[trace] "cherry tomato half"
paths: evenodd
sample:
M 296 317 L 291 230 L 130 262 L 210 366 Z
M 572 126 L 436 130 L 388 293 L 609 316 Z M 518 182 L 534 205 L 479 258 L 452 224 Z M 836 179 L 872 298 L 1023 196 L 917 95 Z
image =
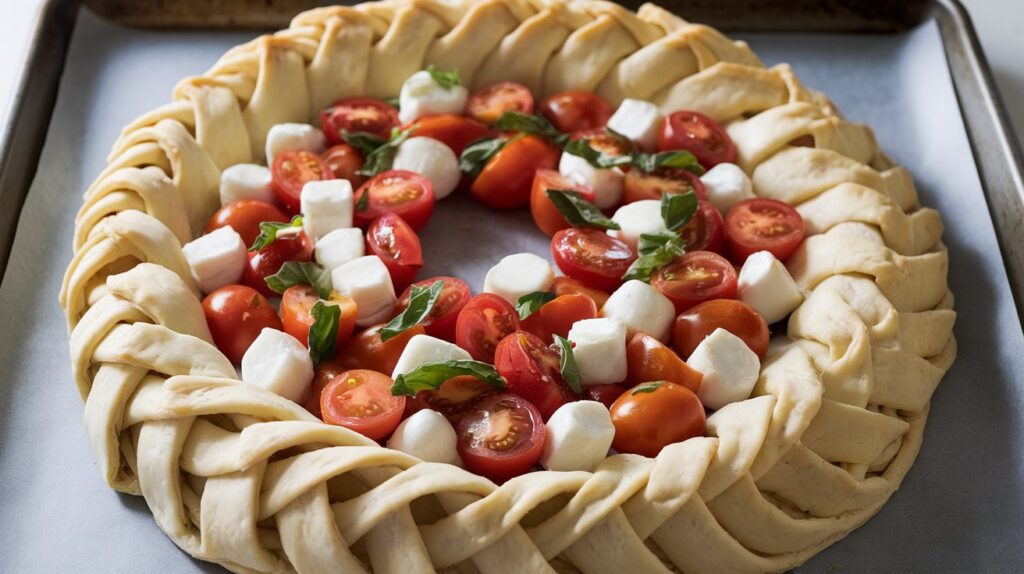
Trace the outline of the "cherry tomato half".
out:
M 679 354 L 688 358 L 700 342 L 718 328 L 722 328 L 743 340 L 762 360 L 769 346 L 769 329 L 764 319 L 752 308 L 741 301 L 729 299 L 715 299 L 697 305 L 680 314 L 675 320 L 673 332 L 673 345 Z
M 497 393 L 496 389 L 491 385 L 472 376 L 467 375 L 455 377 L 446 381 L 436 390 L 429 390 L 421 391 L 412 399 L 407 402 L 407 414 L 411 414 L 420 410 L 429 409 L 439 412 L 446 417 L 453 426 L 457 426 L 463 415 L 482 397 Z
M 390 391 L 393 381 L 389 376 L 371 370 L 357 369 L 344 372 L 339 375 L 324 388 L 321 397 L 321 410 L 324 422 L 353 430 L 373 440 L 382 440 L 391 434 L 400 422 L 405 408 L 406 396 L 393 396 Z
M 216 290 L 206 296 L 202 303 L 205 316 L 215 344 L 224 355 L 235 364 L 239 364 L 245 352 L 264 328 L 282 330 L 282 324 L 275 311 L 266 298 L 252 288 L 240 285 L 229 285 Z
M 250 247 L 260 233 L 259 224 L 263 222 L 286 222 L 290 219 L 280 210 L 272 204 L 257 200 L 238 200 L 222 207 L 213 215 L 204 233 L 209 233 L 221 227 L 230 226 L 240 235 L 244 244 Z
M 513 306 L 501 297 L 490 293 L 483 293 L 473 297 L 460 312 L 457 319 L 455 341 L 458 346 L 469 352 L 473 359 L 493 364 L 498 343 L 508 335 L 518 330 L 520 326 L 518 315 Z
M 638 169 L 632 169 L 627 172 L 624 180 L 623 195 L 623 203 L 628 204 L 637 201 L 650 199 L 659 200 L 664 193 L 679 194 L 693 191 L 699 199 L 706 199 L 706 190 L 700 178 L 692 172 L 681 168 L 661 167 L 651 173 L 644 172 Z
M 706 251 L 694 251 L 685 254 L 671 263 L 661 268 L 652 275 L 651 285 L 671 300 L 678 314 L 697 304 L 711 299 L 726 298 L 735 298 L 737 290 L 737 272 L 730 262 L 717 254 Z
M 630 387 L 620 384 L 599 384 L 597 385 L 587 385 L 582 388 L 582 399 L 587 400 L 591 400 L 599 402 L 610 409 L 614 402 Z
M 412 337 L 419 334 L 425 334 L 425 330 L 422 325 L 416 325 L 386 341 L 382 341 L 379 332 L 382 325 L 377 325 L 363 331 L 350 340 L 337 356 L 337 361 L 347 369 L 363 368 L 383 373 L 393 373 L 395 368 L 402 353 Z
M 529 89 L 524 85 L 514 82 L 501 82 L 476 91 L 470 96 L 467 103 L 466 114 L 475 120 L 488 125 L 492 124 L 506 112 L 518 112 L 524 114 L 532 114 L 534 107 L 534 99 Z
M 646 334 L 637 332 L 630 340 L 627 346 L 627 362 L 628 368 L 626 382 L 631 387 L 645 382 L 658 381 L 666 381 L 681 385 L 696 393 L 702 379 L 702 374 L 688 366 L 675 352 L 656 339 Z
M 706 420 L 704 408 L 696 395 L 686 387 L 669 382 L 663 382 L 651 391 L 645 393 L 642 387 L 635 387 L 620 396 L 611 407 L 610 412 L 615 431 L 612 447 L 619 452 L 636 454 L 654 458 L 665 446 L 704 434 Z
M 280 311 L 284 331 L 308 347 L 309 330 L 315 321 L 310 312 L 312 308 L 320 299 L 312 287 L 305 285 L 295 285 L 285 290 L 282 296 Z M 351 337 L 355 326 L 357 311 L 355 302 L 347 296 L 332 292 L 330 299 L 324 301 L 325 305 L 337 306 L 340 310 L 336 342 L 336 349 L 342 348 Z
M 581 282 L 570 277 L 560 276 L 555 278 L 551 291 L 557 296 L 576 293 L 585 295 L 591 298 L 595 303 L 598 309 L 602 308 L 610 295 L 605 291 L 586 286 Z
M 357 173 L 364 165 L 365 161 L 361 153 L 353 147 L 347 144 L 336 144 L 322 153 L 321 158 L 332 172 L 335 178 L 348 180 L 355 189 L 365 182 L 365 177 Z
M 565 91 L 553 95 L 542 101 L 539 107 L 541 114 L 546 118 L 560 131 L 565 133 L 574 132 L 604 127 L 614 111 L 611 105 L 600 96 L 591 92 L 573 91 Z
M 711 251 L 721 254 L 725 246 L 724 222 L 721 215 L 711 203 L 705 200 L 698 200 L 698 209 L 691 220 L 679 231 L 687 251 Z
M 435 199 L 433 186 L 428 179 L 411 171 L 397 170 L 389 170 L 375 176 L 358 188 L 354 195 L 354 202 L 358 206 L 364 194 L 370 194 L 366 209 L 354 211 L 354 220 L 357 226 L 366 227 L 374 220 L 387 213 L 394 213 L 398 215 L 415 230 L 421 229 L 428 221 L 434 209 Z
M 505 337 L 498 345 L 495 352 L 495 368 L 507 381 L 507 391 L 525 399 L 537 408 L 545 420 L 564 404 L 575 399 L 563 380 L 560 369 L 560 356 L 558 352 L 535 335 L 524 331 L 518 331 Z
M 736 163 L 737 151 L 733 141 L 726 131 L 712 119 L 702 114 L 691 111 L 680 111 L 671 114 L 663 120 L 658 139 L 658 151 L 677 150 L 685 150 L 691 152 L 702 166 L 709 169 L 721 163 Z
M 556 233 L 552 239 L 551 247 L 554 260 L 563 273 L 589 286 L 606 291 L 614 291 L 622 282 L 622 277 L 636 258 L 635 252 L 626 244 L 598 229 L 588 228 L 570 228 Z
M 547 190 L 564 190 L 575 191 L 588 201 L 592 203 L 595 199 L 594 191 L 583 186 L 554 170 L 548 169 L 538 169 L 534 176 L 530 197 L 530 208 L 534 221 L 541 231 L 550 236 L 559 230 L 571 227 L 571 225 L 556 207 L 547 194 Z
M 307 182 L 334 179 L 334 174 L 324 161 L 316 154 L 308 151 L 298 150 L 291 150 L 278 153 L 274 159 L 272 167 L 272 185 L 276 198 L 289 214 L 293 215 L 299 213 L 301 206 L 300 198 L 303 187 Z
M 545 436 L 544 424 L 537 409 L 521 397 L 506 393 L 501 393 L 484 397 L 465 413 L 457 428 L 459 439 L 457 449 L 468 470 L 499 483 L 529 471 L 535 466 L 542 452 Z
M 321 405 L 321 399 L 323 391 L 329 383 L 335 379 L 340 374 L 349 369 L 345 367 L 339 359 L 336 358 L 331 360 L 322 362 L 314 367 L 314 376 L 309 395 L 303 405 L 310 413 L 322 420 Z
M 428 335 L 451 342 L 455 342 L 457 317 L 470 300 L 471 292 L 467 283 L 458 278 L 441 276 L 423 280 L 415 283 L 405 289 L 399 298 L 395 308 L 395 314 L 402 313 L 408 306 L 413 286 L 429 287 L 437 281 L 442 281 L 443 285 L 440 295 L 429 315 L 421 324 L 425 329 Z
M 420 240 L 414 231 L 401 217 L 394 213 L 388 213 L 373 221 L 366 233 L 366 252 L 379 257 L 388 269 L 395 290 L 400 292 L 405 289 L 412 283 L 423 264 L 423 256 Z
M 279 232 L 275 240 L 258 251 L 248 253 L 248 260 L 243 272 L 242 282 L 268 297 L 278 297 L 279 294 L 270 289 L 266 282 L 266 278 L 277 273 L 287 261 L 310 261 L 313 254 L 313 246 L 301 229 L 296 229 Z
M 489 159 L 471 186 L 471 194 L 484 204 L 497 209 L 512 209 L 528 205 L 535 172 L 540 169 L 556 170 L 562 152 L 555 146 L 539 136 L 529 135 L 512 139 L 499 152 Z
M 758 251 L 768 251 L 781 261 L 785 261 L 799 246 L 804 237 L 805 231 L 803 219 L 797 211 L 784 202 L 766 198 L 755 198 L 738 203 L 728 210 L 725 220 L 725 226 L 732 257 L 739 262 L 745 261 L 748 256 Z
M 421 117 L 415 121 L 411 136 L 419 136 L 432 138 L 446 144 L 457 156 L 461 155 L 466 146 L 475 141 L 491 135 L 491 131 L 487 126 L 465 116 L 450 114 L 440 114 Z
M 353 133 L 363 132 L 371 134 L 383 139 L 389 139 L 393 128 L 399 127 L 400 123 L 397 109 L 383 101 L 371 98 L 350 98 L 338 102 L 320 112 L 321 126 L 329 144 L 343 143 L 342 134 L 346 132 Z
M 598 307 L 592 298 L 583 294 L 567 294 L 558 297 L 546 303 L 537 311 L 522 322 L 522 328 L 536 335 L 545 342 L 553 341 L 553 335 L 567 337 L 569 331 L 574 323 L 581 320 L 597 318 Z
M 635 149 L 633 142 L 624 136 L 612 132 L 605 128 L 595 128 L 573 133 L 571 139 L 576 140 L 582 139 L 586 140 L 591 147 L 598 151 L 610 156 L 621 156 L 631 154 Z

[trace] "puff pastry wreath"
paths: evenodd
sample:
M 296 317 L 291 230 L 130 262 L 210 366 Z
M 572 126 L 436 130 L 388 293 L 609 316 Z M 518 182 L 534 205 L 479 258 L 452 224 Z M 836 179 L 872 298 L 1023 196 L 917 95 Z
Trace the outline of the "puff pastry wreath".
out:
M 607 2 L 554 0 L 393 0 L 304 12 L 287 29 L 230 50 L 205 75 L 186 79 L 174 90 L 174 100 L 125 127 L 102 174 L 86 192 L 60 300 L 68 320 L 74 379 L 85 402 L 84 420 L 104 477 L 114 489 L 144 496 L 159 526 L 187 553 L 238 572 L 624 572 L 779 572 L 800 564 L 872 517 L 897 488 L 917 455 L 932 393 L 954 358 L 952 297 L 946 286 L 947 262 L 938 213 L 919 206 L 911 176 L 881 153 L 869 128 L 845 121 L 823 96 L 804 89 L 786 65 L 766 70 L 745 44 L 646 4 L 636 14 Z M 294 403 L 238 380 L 233 366 L 214 346 L 181 248 L 217 208 L 219 171 L 235 163 L 261 160 L 266 131 L 278 122 L 309 121 L 318 110 L 341 98 L 358 95 L 393 97 L 406 77 L 429 64 L 458 71 L 470 87 L 514 79 L 542 95 L 571 88 L 598 92 L 615 105 L 627 96 L 654 101 L 668 111 L 691 108 L 726 124 L 758 194 L 795 204 L 806 222 L 808 237 L 788 265 L 807 299 L 789 320 L 788 335 L 774 340 L 753 397 L 722 409 L 708 419 L 706 436 L 669 446 L 655 459 L 623 454 L 607 458 L 595 472 L 533 472 L 499 486 L 456 467 L 422 462 L 343 429 L 322 424 Z

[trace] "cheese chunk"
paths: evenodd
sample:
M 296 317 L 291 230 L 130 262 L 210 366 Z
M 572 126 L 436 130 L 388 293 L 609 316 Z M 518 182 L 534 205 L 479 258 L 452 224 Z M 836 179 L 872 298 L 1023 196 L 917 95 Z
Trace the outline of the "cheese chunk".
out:
M 656 149 L 658 135 L 661 125 L 662 118 L 659 109 L 655 104 L 646 101 L 627 98 L 623 101 L 615 112 L 608 120 L 607 127 L 627 137 L 648 152 Z
M 719 211 L 724 215 L 731 207 L 742 201 L 755 198 L 750 179 L 737 164 L 723 163 L 717 165 L 709 170 L 700 178 L 705 187 L 708 201 Z
M 316 241 L 314 253 L 316 261 L 330 272 L 352 260 L 361 257 L 365 254 L 365 240 L 361 229 L 351 227 L 333 230 Z
M 453 360 L 472 360 L 472 356 L 465 350 L 452 343 L 427 335 L 414 335 L 408 342 L 398 360 L 392 374 L 393 379 L 412 371 L 422 365 L 429 363 L 443 362 Z
M 353 227 L 353 191 L 351 182 L 341 179 L 306 182 L 300 194 L 301 211 L 303 215 L 303 229 L 311 240 L 316 241 L 323 237 L 333 230 Z
M 486 273 L 483 291 L 489 293 L 493 293 L 500 296 L 514 305 L 521 296 L 538 291 L 547 291 L 551 286 L 554 280 L 554 272 L 548 261 L 536 255 L 528 253 L 519 253 L 504 257 Z
M 459 160 L 451 149 L 445 144 L 435 139 L 426 137 L 413 137 L 400 144 L 393 162 L 393 169 L 411 171 L 419 174 L 429 180 L 434 189 L 435 198 L 439 200 L 448 196 L 458 185 L 461 179 Z
M 626 325 L 619 320 L 612 318 L 598 318 L 578 321 L 571 327 L 567 338 L 574 344 L 573 354 L 580 373 L 582 384 L 588 385 L 621 383 L 627 375 L 626 349 Z
M 641 234 L 669 233 L 661 214 L 661 202 L 657 200 L 641 200 L 624 205 L 616 210 L 611 219 L 620 226 L 620 230 L 608 230 L 608 234 L 621 240 L 635 250 Z
M 674 304 L 664 295 L 650 285 L 638 280 L 630 280 L 621 285 L 608 299 L 602 309 L 602 316 L 619 320 L 626 326 L 629 333 L 642 332 L 664 342 L 668 340 L 672 324 L 676 316 Z
M 540 462 L 545 469 L 555 471 L 591 471 L 606 457 L 613 440 L 615 432 L 609 411 L 603 404 L 594 401 L 584 400 L 565 404 L 556 410 L 545 424 L 545 441 Z
M 559 172 L 563 175 L 585 187 L 594 191 L 595 195 L 594 205 L 602 209 L 608 209 L 618 204 L 623 196 L 624 173 L 618 168 L 601 169 L 593 166 L 583 158 L 569 153 L 562 153 L 559 164 Z
M 247 248 L 239 234 L 231 227 L 225 225 L 182 246 L 182 251 L 191 269 L 192 275 L 203 292 L 208 293 L 221 287 L 239 282 L 244 271 L 247 261 Z
M 221 174 L 219 193 L 222 206 L 241 200 L 255 200 L 273 203 L 274 199 L 274 193 L 271 186 L 272 182 L 271 171 L 266 167 L 254 164 L 237 164 L 224 169 Z
M 302 123 L 281 123 L 273 126 L 267 133 L 265 150 L 267 166 L 272 166 L 276 155 L 283 151 L 308 151 L 319 154 L 324 151 L 326 139 L 322 131 L 310 125 Z
M 461 467 L 462 463 L 457 451 L 457 435 L 449 421 L 439 412 L 427 408 L 416 412 L 407 418 L 397 427 L 385 446 L 403 452 L 428 462 L 454 464 Z
M 687 360 L 688 365 L 703 375 L 698 391 L 698 397 L 706 407 L 717 410 L 731 403 L 748 399 L 758 379 L 760 370 L 760 362 L 757 356 L 742 339 L 719 327 L 701 342 Z
M 339 293 L 353 299 L 357 306 L 357 325 L 363 327 L 373 325 L 382 321 L 391 314 L 397 299 L 389 272 L 380 257 L 370 255 L 354 259 L 334 269 L 331 274 L 333 289 Z
M 803 296 L 797 285 L 784 265 L 769 251 L 759 251 L 749 256 L 742 266 L 738 278 L 738 289 L 739 299 L 756 310 L 769 325 L 781 320 L 803 303 Z
M 274 329 L 264 328 L 245 353 L 241 362 L 241 377 L 244 382 L 266 389 L 295 402 L 303 401 L 309 391 L 314 373 L 313 365 L 307 348 L 291 335 Z
M 415 73 L 404 82 L 401 88 L 399 98 L 399 119 L 404 124 L 408 124 L 422 116 L 440 114 L 463 114 L 468 96 L 468 92 L 466 88 L 460 85 L 449 88 L 442 86 L 435 81 L 429 72 L 424 70 Z

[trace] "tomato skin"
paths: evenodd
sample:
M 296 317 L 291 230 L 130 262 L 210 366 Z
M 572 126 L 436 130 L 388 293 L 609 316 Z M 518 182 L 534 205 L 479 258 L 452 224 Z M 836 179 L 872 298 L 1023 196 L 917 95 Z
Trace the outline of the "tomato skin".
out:
M 523 329 L 536 335 L 545 342 L 552 342 L 554 334 L 566 338 L 573 324 L 577 321 L 596 318 L 598 310 L 597 306 L 593 299 L 583 294 L 567 294 L 558 297 L 548 302 L 532 315 L 523 321 Z
M 500 483 L 529 471 L 538 463 L 544 444 L 544 424 L 536 407 L 518 396 L 506 393 L 500 393 L 482 398 L 464 415 L 457 428 L 458 442 L 457 449 L 468 470 Z M 512 440 L 511 444 L 503 444 L 501 449 L 491 448 L 486 434 L 510 427 L 514 432 L 498 435 L 499 444 Z
M 606 407 L 610 409 L 614 402 L 630 387 L 620 384 L 600 384 L 598 385 L 588 385 L 583 387 L 582 399 L 596 401 L 601 403 Z
M 393 128 L 399 127 L 400 123 L 397 109 L 381 100 L 370 98 L 350 98 L 339 101 L 320 112 L 321 127 L 330 145 L 343 143 L 342 132 L 362 132 L 369 133 L 383 139 L 389 139 Z
M 303 187 L 307 182 L 334 179 L 334 174 L 325 162 L 316 154 L 306 151 L 292 151 L 279 152 L 275 157 L 272 166 L 272 185 L 276 198 L 290 215 L 298 214 L 301 210 L 300 195 Z
M 311 386 L 310 393 L 303 405 L 310 413 L 322 420 L 321 403 L 321 399 L 324 388 L 336 377 L 348 369 L 336 358 L 331 360 L 322 362 L 314 367 L 314 378 Z
M 610 411 L 615 431 L 612 447 L 619 452 L 637 454 L 653 458 L 667 445 L 702 435 L 705 429 L 705 411 L 697 396 L 686 387 L 669 382 L 664 382 L 651 392 L 636 392 L 636 387 L 621 395 L 612 406 Z
M 559 231 L 552 238 L 551 246 L 554 261 L 562 272 L 587 286 L 606 291 L 614 291 L 622 282 L 622 277 L 636 258 L 636 255 L 628 245 L 598 229 L 586 228 L 571 228 Z
M 691 191 L 697 195 L 698 199 L 707 199 L 706 187 L 697 175 L 685 169 L 661 167 L 651 174 L 635 169 L 629 170 L 626 174 L 623 186 L 623 203 L 628 204 L 637 201 L 650 199 L 659 200 L 664 193 L 679 194 Z
M 356 173 L 365 165 L 365 160 L 360 152 L 355 148 L 347 144 L 341 143 L 330 147 L 321 154 L 321 158 L 334 175 L 334 178 L 347 180 L 352 184 L 353 188 L 357 188 L 365 182 L 366 177 Z
M 333 379 L 324 389 L 321 396 L 321 411 L 324 422 L 353 430 L 373 440 L 382 440 L 391 434 L 400 422 L 405 408 L 406 397 L 390 395 L 390 389 L 393 383 L 390 377 L 378 372 L 362 369 L 345 371 Z
M 716 208 L 707 200 L 698 200 L 698 209 L 691 220 L 679 231 L 687 251 L 710 251 L 722 254 L 725 247 L 725 235 L 723 218 Z
M 212 216 L 204 233 L 209 233 L 219 228 L 227 226 L 231 227 L 241 236 L 243 243 L 250 247 L 260 233 L 259 224 L 263 222 L 286 222 L 290 219 L 275 206 L 269 203 L 257 200 L 238 200 L 222 207 Z
M 336 360 L 347 369 L 367 369 L 383 373 L 393 373 L 401 354 L 413 336 L 426 333 L 422 325 L 417 325 L 393 337 L 386 341 L 382 341 L 379 332 L 382 325 L 377 325 L 361 332 L 351 339 L 345 347 L 336 356 Z
M 548 196 L 546 191 L 555 189 L 576 191 L 585 199 L 590 202 L 595 201 L 595 194 L 593 190 L 583 186 L 554 170 L 548 169 L 540 169 L 535 172 L 530 195 L 530 210 L 535 223 L 544 234 L 551 236 L 559 230 L 570 228 L 571 224 L 567 221 Z
M 472 376 L 467 375 L 455 377 L 446 381 L 436 390 L 421 391 L 413 398 L 407 401 L 406 408 L 406 415 L 410 415 L 420 410 L 429 409 L 439 412 L 454 426 L 458 426 L 463 416 L 480 399 L 498 392 L 494 387 Z
M 631 387 L 647 382 L 664 380 L 683 386 L 694 392 L 698 391 L 702 378 L 702 374 L 687 365 L 674 351 L 651 336 L 638 332 L 629 341 L 627 345 L 627 363 L 628 367 L 626 384 Z
M 473 196 L 486 205 L 496 209 L 512 209 L 528 205 L 535 172 L 540 169 L 556 170 L 561 152 L 556 146 L 537 136 L 529 135 L 510 141 L 499 152 L 489 159 L 472 184 L 470 190 Z
M 590 297 L 595 303 L 598 309 L 602 308 L 610 295 L 608 292 L 587 286 L 581 282 L 570 277 L 560 276 L 555 278 L 551 291 L 557 296 L 569 294 L 581 294 Z
M 524 331 L 518 331 L 507 336 L 499 342 L 495 352 L 495 368 L 507 381 L 507 392 L 520 396 L 536 407 L 545 421 L 561 406 L 575 399 L 563 380 L 560 370 L 560 354 L 535 335 Z
M 305 285 L 294 285 L 283 292 L 280 308 L 280 314 L 284 331 L 308 347 L 309 330 L 315 321 L 310 312 L 312 308 L 320 299 L 312 287 Z M 324 301 L 325 305 L 338 306 L 340 310 L 336 342 L 337 348 L 342 348 L 351 337 L 355 326 L 357 311 L 355 302 L 347 296 L 332 292 L 329 300 Z
M 468 98 L 466 110 L 466 114 L 476 121 L 489 125 L 494 123 L 503 113 L 511 111 L 529 115 L 533 113 L 534 107 L 534 100 L 531 92 L 527 87 L 519 83 L 506 81 L 495 84 L 476 91 Z
M 266 278 L 277 273 L 287 261 L 311 261 L 313 254 L 313 244 L 300 229 L 293 232 L 279 233 L 274 241 L 257 251 L 248 253 L 248 262 L 243 272 L 242 283 L 257 290 L 266 297 L 276 297 L 281 296 L 269 288 L 266 282 Z
M 735 205 L 728 212 L 725 219 L 726 234 L 732 257 L 740 263 L 757 251 L 768 251 L 781 261 L 787 260 L 799 246 L 805 235 L 804 221 L 796 210 L 784 202 L 766 198 L 747 199 Z
M 743 340 L 762 360 L 768 348 L 770 333 L 766 322 L 755 310 L 741 301 L 729 299 L 715 299 L 697 305 L 680 314 L 675 320 L 673 330 L 673 345 L 681 356 L 689 357 L 700 342 L 718 328 L 722 328 Z
M 456 332 L 456 324 L 458 316 L 463 309 L 470 301 L 471 293 L 469 286 L 462 280 L 454 277 L 440 276 L 427 279 L 414 283 L 404 290 L 395 306 L 395 316 L 408 308 L 412 287 L 417 286 L 428 287 L 438 280 L 443 282 L 442 291 L 430 314 L 421 324 L 425 329 L 428 335 L 451 342 L 455 342 Z
M 433 187 L 429 180 L 414 172 L 402 170 L 388 170 L 373 177 L 357 189 L 354 195 L 354 203 L 358 205 L 364 193 L 370 194 L 366 209 L 354 211 L 354 221 L 357 226 L 365 228 L 374 220 L 388 213 L 398 214 L 413 230 L 418 230 L 425 226 L 434 210 L 435 196 Z
M 399 292 L 405 289 L 412 283 L 423 264 L 423 257 L 421 244 L 417 235 L 401 217 L 394 213 L 388 213 L 373 221 L 367 230 L 365 240 L 367 254 L 379 256 L 388 269 L 395 290 Z
M 442 114 L 421 117 L 414 121 L 411 137 L 418 136 L 433 138 L 446 144 L 457 156 L 461 155 L 466 146 L 477 140 L 494 135 L 493 131 L 485 125 L 475 120 L 464 116 L 451 114 Z
M 473 359 L 494 364 L 495 352 L 498 343 L 508 335 L 520 329 L 520 320 L 513 306 L 500 296 L 490 293 L 483 293 L 473 297 L 459 313 L 456 322 L 455 342 L 460 347 L 469 352 Z
M 273 308 L 265 297 L 252 288 L 240 285 L 229 285 L 216 290 L 205 297 L 202 303 L 205 316 L 215 344 L 227 358 L 236 364 L 240 364 L 243 355 L 264 328 L 282 330 L 282 324 Z
M 685 150 L 694 154 L 702 166 L 709 169 L 721 163 L 737 163 L 737 150 L 730 136 L 717 122 L 702 114 L 691 111 L 681 111 L 670 114 L 663 120 L 658 139 L 658 151 Z
M 604 127 L 614 111 L 611 105 L 600 96 L 592 92 L 572 91 L 565 91 L 553 95 L 542 101 L 539 107 L 540 113 L 546 118 L 560 131 L 565 133 L 574 132 Z
M 678 314 L 699 303 L 712 299 L 728 299 L 736 297 L 738 276 L 735 269 L 729 261 L 717 254 L 706 251 L 692 251 L 656 271 L 651 277 L 651 285 L 671 300 Z

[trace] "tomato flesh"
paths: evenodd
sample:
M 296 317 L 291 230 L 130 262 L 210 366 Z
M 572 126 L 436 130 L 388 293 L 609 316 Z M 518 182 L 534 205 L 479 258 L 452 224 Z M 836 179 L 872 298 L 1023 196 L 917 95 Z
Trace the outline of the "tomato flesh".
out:
M 544 420 L 551 416 L 559 407 L 575 398 L 564 382 L 560 370 L 560 354 L 535 335 L 524 331 L 519 331 L 506 336 L 498 345 L 495 352 L 495 368 L 507 381 L 507 391 L 523 398 L 528 401 L 538 409 Z
M 595 192 L 552 169 L 538 169 L 534 176 L 530 197 L 530 210 L 534 221 L 543 233 L 550 236 L 560 230 L 569 228 L 571 225 L 556 207 L 546 193 L 550 190 L 562 190 L 575 191 L 584 199 L 590 202 L 595 200 Z
M 206 296 L 202 303 L 205 317 L 215 344 L 220 351 L 235 364 L 240 364 L 245 352 L 264 328 L 282 330 L 282 324 L 273 308 L 265 297 L 252 288 L 240 285 L 229 285 L 216 290 Z
M 422 248 L 419 238 L 409 225 L 396 213 L 388 213 L 374 220 L 366 232 L 366 253 L 380 257 L 390 274 L 395 291 L 402 291 L 412 283 L 423 264 Z
M 697 304 L 711 299 L 728 298 L 735 298 L 737 291 L 737 272 L 730 262 L 719 255 L 708 251 L 692 251 L 656 271 L 651 277 L 651 285 L 671 300 L 678 314 Z
M 281 298 L 280 313 L 284 331 L 308 347 L 309 329 L 316 321 L 310 313 L 313 306 L 321 300 L 313 288 L 307 285 L 295 285 L 285 290 Z M 355 326 L 357 311 L 355 302 L 349 297 L 332 292 L 329 300 L 325 300 L 323 304 L 339 307 L 340 311 L 336 340 L 337 348 L 342 348 L 351 337 Z
M 367 133 L 382 139 L 389 139 L 393 129 L 399 127 L 400 123 L 397 109 L 383 101 L 371 98 L 350 98 L 338 102 L 320 113 L 321 125 L 329 145 L 343 143 L 342 133 Z
M 468 470 L 500 483 L 529 471 L 538 463 L 544 444 L 544 424 L 537 409 L 521 397 L 506 393 L 500 393 L 483 398 L 464 414 L 456 429 L 459 440 L 457 449 Z
M 290 215 L 298 214 L 301 208 L 300 198 L 302 189 L 307 182 L 334 179 L 334 174 L 325 162 L 317 155 L 308 151 L 299 150 L 297 151 L 284 151 L 277 154 L 274 159 L 271 170 L 272 176 L 272 187 L 279 202 Z
M 516 112 L 524 114 L 533 114 L 534 100 L 532 94 L 526 86 L 515 82 L 501 82 L 476 91 L 467 100 L 466 114 L 477 121 L 488 125 L 492 124 L 506 112 Z
M 654 458 L 665 446 L 704 434 L 706 418 L 704 409 L 697 396 L 686 387 L 669 382 L 663 382 L 650 392 L 644 392 L 636 387 L 624 393 L 615 401 L 610 410 L 615 432 L 613 448 L 619 452 L 636 454 Z
M 453 378 L 446 381 L 436 390 L 430 390 L 420 391 L 415 397 L 407 402 L 407 414 L 411 414 L 420 410 L 429 409 L 439 412 L 446 417 L 453 426 L 457 426 L 463 416 L 477 401 L 486 396 L 497 393 L 496 389 L 487 383 L 468 375 Z
M 622 277 L 636 258 L 636 254 L 627 244 L 608 235 L 603 230 L 588 228 L 572 228 L 559 231 L 553 236 L 551 244 L 553 257 L 558 267 L 568 276 L 578 280 L 587 286 L 606 291 L 614 291 L 622 282 Z
M 301 229 L 295 228 L 277 233 L 276 240 L 257 251 L 248 253 L 248 260 L 243 272 L 242 282 L 258 291 L 266 297 L 278 297 L 279 294 L 270 289 L 266 282 L 266 278 L 277 273 L 287 261 L 311 261 L 313 254 L 313 246 Z
M 425 226 L 433 212 L 435 201 L 434 189 L 429 180 L 414 172 L 401 170 L 389 170 L 376 175 L 359 187 L 354 196 L 355 205 L 359 205 L 364 194 L 369 194 L 366 209 L 354 211 L 354 221 L 357 226 L 366 227 L 374 220 L 388 213 L 399 215 L 412 229 L 418 230 Z
M 575 91 L 565 91 L 553 95 L 543 100 L 539 107 L 541 114 L 546 118 L 560 131 L 564 133 L 581 131 L 604 127 L 614 111 L 611 105 L 600 96 L 591 92 Z
M 706 189 L 698 176 L 686 169 L 661 167 L 651 173 L 644 172 L 638 169 L 631 169 L 626 173 L 623 186 L 623 203 L 628 204 L 636 201 L 652 199 L 659 200 L 663 194 L 680 194 L 690 192 L 695 193 L 699 199 L 706 199 Z
M 663 120 L 658 140 L 658 151 L 685 150 L 694 154 L 702 166 L 709 169 L 721 163 L 737 163 L 737 151 L 734 143 L 726 131 L 717 122 L 702 114 L 691 111 L 680 111 L 671 114 Z
M 393 383 L 391 378 L 381 373 L 363 369 L 345 371 L 333 379 L 324 389 L 321 396 L 321 410 L 324 422 L 353 430 L 373 440 L 382 440 L 391 434 L 400 422 L 405 408 L 406 396 L 392 396 L 390 389 Z
M 572 140 L 586 140 L 589 145 L 596 150 L 608 156 L 621 156 L 631 154 L 635 149 L 633 142 L 627 138 L 619 134 L 612 132 L 605 128 L 595 128 L 576 132 L 572 134 Z
M 685 387 L 696 393 L 702 379 L 702 374 L 690 367 L 672 350 L 656 339 L 646 334 L 638 332 L 630 340 L 627 346 L 627 363 L 628 367 L 626 384 L 632 387 L 646 382 L 657 381 L 668 381 Z
M 732 257 L 741 263 L 750 255 L 758 251 L 768 251 L 781 261 L 786 261 L 799 246 L 805 235 L 804 221 L 798 212 L 786 203 L 768 198 L 755 198 L 738 203 L 728 210 L 725 220 L 725 226 Z
M 764 319 L 752 308 L 741 301 L 729 299 L 715 299 L 697 305 L 680 314 L 675 321 L 673 332 L 673 345 L 679 354 L 688 358 L 701 341 L 717 329 L 722 328 L 743 340 L 751 350 L 763 359 L 769 344 L 769 329 Z
M 482 293 L 472 298 L 460 312 L 457 318 L 455 340 L 456 344 L 470 353 L 473 359 L 493 364 L 498 343 L 507 336 L 520 328 L 520 321 L 514 307 L 501 297 L 490 293 Z
M 472 184 L 470 189 L 473 196 L 486 205 L 496 209 L 513 209 L 529 204 L 535 172 L 540 169 L 556 170 L 562 152 L 551 143 L 537 136 L 529 135 L 512 139 L 496 154 L 490 158 Z
M 290 219 L 275 206 L 267 202 L 256 200 L 238 200 L 222 207 L 212 217 L 204 233 L 209 233 L 219 228 L 228 226 L 234 229 L 241 237 L 243 242 L 247 247 L 252 245 L 260 232 L 260 222 L 286 222 Z
M 463 280 L 452 277 L 435 277 L 414 283 L 404 291 L 398 299 L 395 309 L 396 316 L 408 307 L 413 286 L 429 287 L 437 281 L 443 281 L 442 290 L 433 308 L 427 317 L 421 324 L 425 329 L 428 335 L 448 341 L 455 341 L 456 333 L 456 323 L 458 316 L 465 306 L 469 303 L 471 296 L 470 288 Z

